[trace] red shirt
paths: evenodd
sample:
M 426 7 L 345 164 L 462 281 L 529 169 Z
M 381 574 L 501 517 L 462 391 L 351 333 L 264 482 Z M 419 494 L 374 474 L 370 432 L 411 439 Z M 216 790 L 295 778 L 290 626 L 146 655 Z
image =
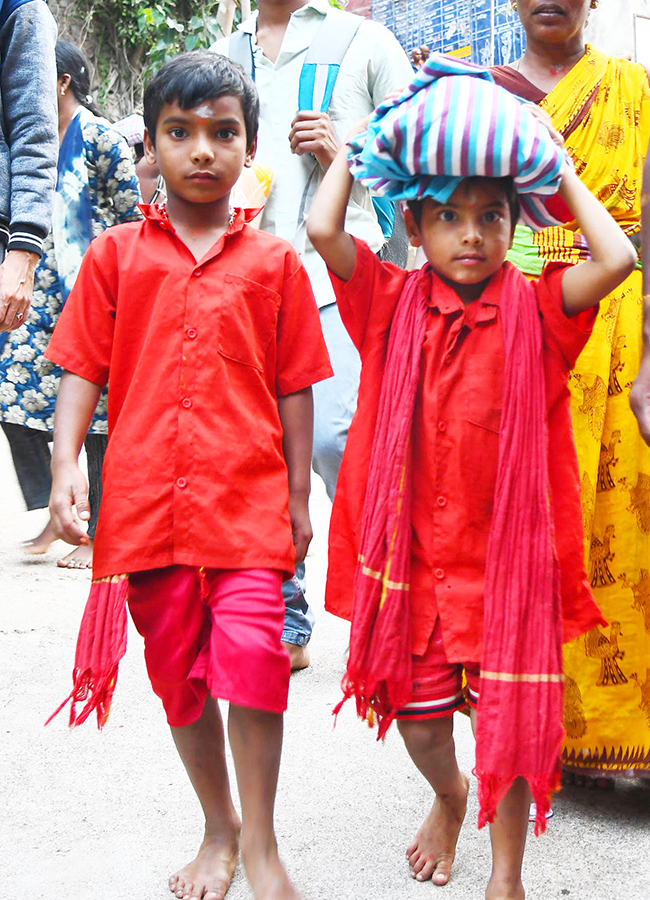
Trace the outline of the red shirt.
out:
M 439 290 L 430 298 L 412 435 L 413 463 L 412 529 L 410 591 L 412 651 L 423 655 L 438 616 L 449 661 L 481 661 L 484 575 L 496 480 L 499 432 L 504 385 L 504 353 L 499 306 L 505 299 L 488 285 L 480 298 L 465 307 L 457 293 L 438 280 Z M 381 263 L 365 244 L 357 241 L 356 269 L 347 283 L 330 274 L 343 320 L 362 357 L 362 371 L 357 411 L 351 426 L 338 482 L 330 529 L 330 549 L 325 608 L 343 617 L 350 618 L 364 495 L 392 315 L 407 278 L 419 278 L 419 272 L 408 273 L 389 263 Z M 564 639 L 568 639 L 602 621 L 590 590 L 584 567 L 579 475 L 571 428 L 568 374 L 592 329 L 596 308 L 569 319 L 562 312 L 561 278 L 564 267 L 547 268 L 535 287 L 542 324 L 549 433 L 549 467 L 564 611 Z
M 100 386 L 111 380 L 108 401 L 109 442 L 104 466 L 102 503 L 94 548 L 93 573 L 95 578 L 178 564 L 223 568 L 261 567 L 293 571 L 294 557 L 288 508 L 288 484 L 277 398 L 303 389 L 332 374 L 308 277 L 294 249 L 287 242 L 246 225 L 240 212 L 226 233 L 198 263 L 165 217 L 153 207 L 144 208 L 146 220 L 109 229 L 91 244 L 47 350 L 47 356 L 62 367 Z

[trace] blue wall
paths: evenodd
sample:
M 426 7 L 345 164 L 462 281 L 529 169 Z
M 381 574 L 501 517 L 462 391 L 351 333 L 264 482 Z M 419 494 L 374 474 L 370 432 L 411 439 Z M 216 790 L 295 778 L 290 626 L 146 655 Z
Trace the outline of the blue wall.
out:
M 495 5 L 495 21 L 494 64 L 512 64 L 522 53 L 524 46 L 524 33 L 516 13 L 511 10 L 507 0 L 372 0 L 372 17 L 386 26 L 393 32 L 407 51 L 416 46 L 426 44 L 434 51 L 456 54 L 478 64 L 489 65 L 491 61 L 490 30 L 490 6 Z

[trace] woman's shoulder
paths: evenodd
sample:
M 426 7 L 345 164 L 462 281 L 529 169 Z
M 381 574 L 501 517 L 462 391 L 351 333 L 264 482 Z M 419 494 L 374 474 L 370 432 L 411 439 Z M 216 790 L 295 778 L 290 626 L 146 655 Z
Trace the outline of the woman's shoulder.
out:
M 88 142 L 95 142 L 104 136 L 113 142 L 119 143 L 122 142 L 126 143 L 125 139 L 117 129 L 105 118 L 89 114 L 82 121 L 81 126 L 84 140 Z
M 646 66 L 641 63 L 618 57 L 611 56 L 607 56 L 606 59 L 607 68 L 612 75 L 616 74 L 620 77 L 627 78 L 634 84 L 640 84 L 643 89 L 650 87 L 650 71 Z M 590 47 L 592 55 L 600 54 Z

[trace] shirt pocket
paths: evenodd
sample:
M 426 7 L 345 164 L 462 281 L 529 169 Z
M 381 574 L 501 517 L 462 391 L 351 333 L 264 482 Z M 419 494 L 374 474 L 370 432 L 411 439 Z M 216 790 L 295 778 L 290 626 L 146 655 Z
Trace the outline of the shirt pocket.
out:
M 495 435 L 499 435 L 503 401 L 503 357 L 499 354 L 474 354 L 467 357 L 464 363 L 462 376 L 463 384 L 461 403 L 461 414 L 464 421 L 475 428 Z
M 266 370 L 266 363 L 269 346 L 276 336 L 278 312 L 280 303 L 280 294 L 258 283 L 237 275 L 228 273 L 224 279 L 224 288 L 221 305 L 219 340 L 219 353 L 228 360 L 257 369 L 262 372 Z

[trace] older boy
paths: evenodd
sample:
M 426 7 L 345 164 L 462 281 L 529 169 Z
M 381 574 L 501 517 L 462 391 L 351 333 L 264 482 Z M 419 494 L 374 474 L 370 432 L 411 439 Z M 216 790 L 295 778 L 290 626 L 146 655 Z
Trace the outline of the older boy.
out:
M 161 697 L 176 745 L 205 814 L 205 837 L 196 859 L 169 879 L 177 898 L 223 900 L 240 852 L 256 900 L 294 900 L 298 897 L 279 859 L 272 821 L 289 679 L 289 659 L 280 642 L 284 614 L 280 581 L 305 554 L 311 537 L 308 507 L 312 419 L 311 383 L 331 374 L 308 278 L 293 248 L 282 240 L 247 227 L 242 212 L 230 209 L 230 190 L 255 153 L 259 101 L 253 84 L 238 65 L 208 52 L 183 54 L 166 64 L 145 90 L 146 157 L 159 165 L 167 187 L 166 207 L 145 207 L 145 222 L 116 229 L 92 244 L 47 354 L 65 368 L 57 405 L 51 510 L 55 526 L 72 543 L 85 539 L 72 517 L 73 504 L 82 518 L 87 516 L 86 484 L 76 464 L 80 443 L 100 388 L 110 378 L 109 443 L 104 472 L 104 497 L 95 546 L 94 578 L 110 589 L 120 573 L 129 573 L 128 601 L 134 622 L 145 639 L 145 656 L 154 691 Z M 230 797 L 221 719 L 214 697 L 230 700 L 229 731 L 242 805 L 241 824 Z
M 539 632 L 537 619 L 518 625 L 530 640 L 552 644 L 556 671 L 546 672 L 529 667 L 513 674 L 502 656 L 483 676 L 509 687 L 518 682 L 544 698 L 552 690 L 554 710 L 561 705 L 561 656 L 548 627 L 559 620 L 559 576 L 562 580 L 565 638 L 586 630 L 599 620 L 583 569 L 577 469 L 571 435 L 567 381 L 570 366 L 588 336 L 594 314 L 570 319 L 592 307 L 633 269 L 634 255 L 625 235 L 565 163 L 560 191 L 588 240 L 592 259 L 575 267 L 554 267 L 533 287 L 505 259 L 519 211 L 512 179 L 472 178 L 463 180 L 444 204 L 427 197 L 410 205 L 404 216 L 412 245 L 423 247 L 429 266 L 409 274 L 378 260 L 365 244 L 345 232 L 345 208 L 352 181 L 344 147 L 326 175 L 307 222 L 310 239 L 329 267 L 342 318 L 363 359 L 359 403 L 344 456 L 332 517 L 326 606 L 333 612 L 353 620 L 350 656 L 344 688 L 356 696 L 359 713 L 377 712 L 384 729 L 395 717 L 409 754 L 436 793 L 434 805 L 406 853 L 413 878 L 447 884 L 466 807 L 469 780 L 459 769 L 454 752 L 452 713 L 463 706 L 462 673 L 467 673 L 467 698 L 480 731 L 495 707 L 481 706 L 479 680 L 490 627 L 482 628 L 488 593 L 497 584 L 495 632 L 508 635 L 515 613 L 505 599 L 513 593 L 547 604 Z M 481 812 L 486 800 L 500 801 L 490 828 L 494 861 L 486 900 L 524 900 L 521 872 L 530 796 L 524 777 L 484 785 L 476 744 Z M 509 744 L 533 755 L 546 749 L 544 725 L 532 722 L 525 742 L 519 728 L 528 710 L 497 708 L 496 714 L 512 722 Z M 503 477 L 507 475 L 517 502 L 503 508 Z M 503 560 L 530 576 L 513 585 L 511 568 Z M 550 770 L 557 769 L 559 747 L 550 751 Z M 527 368 L 508 367 L 512 359 L 523 359 Z M 344 590 L 356 574 L 354 592 Z M 504 558 L 504 544 L 516 552 Z M 527 558 L 540 563 L 526 569 Z

